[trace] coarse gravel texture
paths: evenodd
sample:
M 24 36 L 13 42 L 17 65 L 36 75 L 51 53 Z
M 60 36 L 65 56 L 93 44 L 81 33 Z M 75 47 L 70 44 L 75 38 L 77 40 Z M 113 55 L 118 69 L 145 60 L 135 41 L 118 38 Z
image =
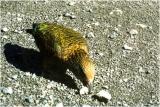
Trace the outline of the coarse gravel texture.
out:
M 89 105 L 122 106 L 157 106 L 160 104 L 159 100 L 159 66 L 158 62 L 159 44 L 158 38 L 159 32 L 159 2 L 154 0 L 155 1 L 78 1 L 74 2 L 64 1 L 53 1 L 48 0 L 44 1 L 1 1 L 1 33 L 0 37 L 1 47 L 1 58 L 0 63 L 1 75 L 0 98 L 0 105 L 3 106 L 54 106 L 58 104 L 66 106 L 85 106 Z M 41 75 L 42 69 L 40 65 L 41 57 L 35 43 L 33 36 L 25 31 L 32 28 L 32 23 L 41 22 L 47 22 L 55 22 L 74 29 L 81 33 L 87 39 L 89 46 L 90 54 L 96 65 L 96 74 L 92 90 L 92 94 L 86 95 L 79 95 L 79 89 L 82 88 L 82 83 L 75 77 L 71 71 L 67 70 L 67 74 L 61 74 L 60 69 L 58 66 L 53 67 L 53 73 L 50 78 Z M 94 96 L 103 89 L 103 87 L 107 87 L 107 91 L 110 93 L 112 98 L 108 101 Z

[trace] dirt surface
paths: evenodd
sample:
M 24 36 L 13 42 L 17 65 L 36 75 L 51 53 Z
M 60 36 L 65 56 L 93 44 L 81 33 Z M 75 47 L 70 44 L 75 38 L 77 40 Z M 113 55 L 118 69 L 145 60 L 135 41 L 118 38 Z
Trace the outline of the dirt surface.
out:
M 160 104 L 159 99 L 159 67 L 158 63 L 159 43 L 159 5 L 158 1 L 105 1 L 87 1 L 89 2 L 81 1 L 77 2 L 59 1 L 51 1 L 48 0 L 44 1 L 25 1 L 21 2 L 11 1 L 1 1 L 1 33 L 0 37 L 1 47 L 1 62 L 0 60 L 1 77 L 0 96 L 1 106 L 46 106 L 78 106 L 78 105 L 87 107 L 95 105 L 122 106 L 157 106 Z M 56 65 L 53 68 L 53 73 L 48 77 L 41 76 L 42 70 L 40 64 L 41 60 L 41 56 L 36 46 L 32 35 L 26 32 L 26 29 L 31 29 L 33 23 L 40 22 L 47 22 L 56 22 L 70 28 L 72 28 L 84 35 L 88 42 L 90 50 L 90 54 L 96 65 L 96 74 L 92 90 L 92 94 L 86 95 L 79 95 L 79 89 L 82 88 L 82 83 L 75 77 L 71 71 L 67 70 L 67 74 L 60 74 L 61 67 Z M 103 100 L 95 96 L 101 89 L 108 91 L 111 96 L 110 100 L 103 99 Z

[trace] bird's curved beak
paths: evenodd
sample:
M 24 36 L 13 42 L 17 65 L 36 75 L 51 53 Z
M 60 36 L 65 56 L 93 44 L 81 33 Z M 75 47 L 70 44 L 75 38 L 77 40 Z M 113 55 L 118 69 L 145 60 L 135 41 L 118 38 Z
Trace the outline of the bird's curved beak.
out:
M 90 93 L 91 95 L 92 85 L 91 83 L 88 83 L 87 87 L 89 91 L 89 95 Z

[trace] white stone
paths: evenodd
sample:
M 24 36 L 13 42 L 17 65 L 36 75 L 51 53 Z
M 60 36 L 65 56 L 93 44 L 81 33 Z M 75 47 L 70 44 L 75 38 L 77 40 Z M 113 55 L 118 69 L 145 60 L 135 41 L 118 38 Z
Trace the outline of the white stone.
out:
M 122 27 L 122 25 L 118 24 L 118 27 Z
M 18 31 L 19 30 L 15 30 L 13 31 L 17 33 Z
M 57 104 L 56 103 L 56 107 L 63 107 L 63 103 L 62 102 Z
M 98 22 L 92 23 L 96 26 L 99 26 L 101 24 Z
M 75 13 L 65 13 L 64 16 L 66 17 L 70 17 L 71 19 L 75 19 L 77 17 L 73 14 Z
M 85 25 L 89 28 L 91 28 L 91 24 L 87 24 Z
M 97 92 L 97 96 L 105 98 L 109 100 L 112 98 L 110 93 L 108 93 L 110 92 L 106 90 L 105 92 L 105 90 L 101 90 L 98 94 Z
M 49 82 L 51 83 L 48 83 L 47 88 L 49 89 L 55 87 L 55 84 L 53 82 Z
M 83 103 L 82 107 L 92 107 L 90 105 L 84 104 Z
M 4 88 L 3 91 L 4 93 L 8 94 L 12 94 L 13 92 L 12 88 L 10 87 L 6 87 L 8 88 Z
M 61 17 L 56 18 L 57 22 L 62 22 L 63 20 L 63 16 L 59 16 Z
M 70 19 L 76 19 L 76 16 L 74 15 L 69 16 L 72 18 Z
M 134 49 L 126 44 L 122 47 L 126 50 L 132 50 Z
M 92 32 L 90 32 L 87 34 L 87 38 L 94 38 L 94 33 Z
M 3 36 L 2 37 L 2 38 L 7 39 L 9 38 L 7 37 L 9 36 L 5 35 Z
M 99 55 L 101 56 L 105 55 L 101 52 L 99 52 Z
M 123 79 L 124 82 L 127 82 L 128 80 L 128 78 Z
M 88 12 L 93 12 L 93 10 L 92 9 L 88 9 Z
M 74 5 L 75 4 L 77 3 L 73 1 L 71 1 L 67 4 L 70 6 Z
M 20 17 L 20 14 L 17 14 L 18 17 Z
M 25 73 L 26 76 L 30 76 L 31 74 L 28 72 Z
M 70 17 L 72 15 L 69 13 L 65 13 L 64 16 L 66 17 Z
M 101 88 L 107 89 L 110 88 L 106 85 Z
M 110 16 L 111 15 L 115 13 L 119 15 L 123 14 L 123 11 L 119 9 L 115 9 L 117 10 L 113 10 L 110 12 Z
M 22 21 L 22 18 L 18 17 L 17 16 L 17 21 Z
M 19 34 L 23 33 L 23 31 L 18 31 Z
M 109 37 L 112 39 L 117 37 L 118 35 L 118 33 L 114 31 L 113 31 L 111 35 Z
M 7 29 L 9 28 L 5 27 L 1 29 L 3 30 L 1 31 L 7 32 L 9 30 Z
M 23 31 L 18 30 L 14 30 L 15 33 L 17 33 L 21 34 Z
M 42 106 L 44 107 L 50 107 L 50 105 L 46 103 L 46 104 Z
M 47 2 L 48 4 L 49 0 L 44 0 L 46 4 Z
M 17 79 L 18 75 L 13 75 L 12 77 L 13 79 Z
M 139 72 L 145 72 L 145 70 L 141 67 L 139 67 Z
M 144 24 L 136 24 L 136 25 L 141 27 L 142 28 L 146 28 L 148 26 Z
M 134 35 L 138 34 L 138 31 L 134 29 L 131 29 L 129 33 L 132 35 Z
M 7 15 L 10 15 L 12 13 L 8 12 L 7 11 Z
M 34 74 L 33 73 L 32 78 L 36 78 L 36 75 Z
M 82 87 L 80 90 L 80 95 L 87 94 L 88 94 L 89 90 L 87 87 Z
M 114 11 L 118 12 L 117 13 L 121 15 L 123 12 L 122 10 L 118 9 Z

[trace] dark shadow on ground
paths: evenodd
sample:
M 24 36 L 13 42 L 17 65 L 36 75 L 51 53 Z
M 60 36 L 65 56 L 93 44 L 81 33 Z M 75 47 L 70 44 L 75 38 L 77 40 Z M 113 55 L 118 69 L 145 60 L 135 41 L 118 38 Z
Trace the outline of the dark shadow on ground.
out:
M 99 102 L 108 103 L 108 99 L 102 97 L 96 96 L 98 95 L 94 95 L 91 97 L 95 100 L 98 100 Z
M 47 58 L 48 62 L 52 62 L 52 66 L 51 64 L 47 64 L 50 66 L 49 69 L 43 69 L 42 65 L 43 60 L 43 56 L 37 51 L 33 49 L 24 48 L 15 44 L 7 43 L 4 47 L 4 53 L 7 60 L 10 64 L 14 65 L 14 66 L 22 71 L 26 72 L 35 73 L 37 76 L 41 76 L 47 79 L 52 80 L 56 82 L 64 84 L 68 87 L 73 89 L 77 89 L 78 90 L 77 86 L 75 82 L 70 76 L 65 73 L 66 72 L 66 68 L 64 64 L 57 58 L 51 57 L 53 58 L 49 57 L 48 60 Z

